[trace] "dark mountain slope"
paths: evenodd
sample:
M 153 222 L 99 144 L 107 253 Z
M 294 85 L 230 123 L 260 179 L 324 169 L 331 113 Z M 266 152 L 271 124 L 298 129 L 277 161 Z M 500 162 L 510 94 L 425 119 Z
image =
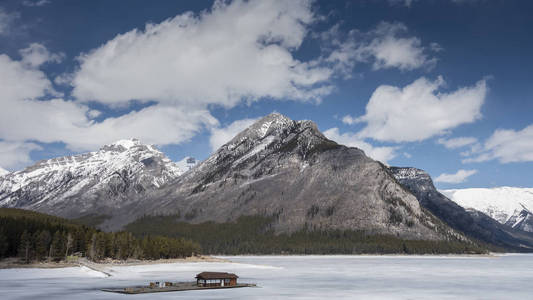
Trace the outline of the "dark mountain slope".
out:
M 390 170 L 397 180 L 416 196 L 420 204 L 446 223 L 453 228 L 464 233 L 468 236 L 475 239 L 510 250 L 517 251 L 529 251 L 533 250 L 533 236 L 525 232 L 522 232 L 501 224 L 495 220 L 480 212 L 472 210 L 466 210 L 437 191 L 433 184 L 431 177 L 425 171 L 414 168 L 409 168 L 391 167 Z

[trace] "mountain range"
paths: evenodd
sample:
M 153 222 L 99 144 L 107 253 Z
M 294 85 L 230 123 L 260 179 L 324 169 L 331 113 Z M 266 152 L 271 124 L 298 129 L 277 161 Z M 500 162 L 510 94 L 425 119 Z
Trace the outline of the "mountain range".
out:
M 458 204 L 468 209 L 475 210 L 482 212 L 501 223 L 524 231 L 533 232 L 533 188 L 499 187 L 497 188 L 475 188 L 455 190 L 444 190 L 441 192 Z
M 194 159 L 187 158 L 180 162 L 174 163 L 161 152 L 151 145 L 144 145 L 136 139 L 119 141 L 113 144 L 103 146 L 99 151 L 41 161 L 21 171 L 6 174 L 0 178 L 0 206 L 5 207 L 23 208 L 71 218 L 79 217 L 90 214 L 107 214 L 115 209 L 130 205 L 136 199 L 140 199 L 151 190 L 157 189 L 178 177 L 197 163 Z
M 446 196 L 448 192 L 442 193 L 436 189 L 430 176 L 427 172 L 414 168 L 409 168 L 391 167 L 390 170 L 397 180 L 417 197 L 421 205 L 430 211 L 436 216 L 453 228 L 465 234 L 470 238 L 503 248 L 520 251 L 533 245 L 533 235 L 528 232 L 524 232 L 522 228 L 514 228 L 503 222 L 501 223 L 494 219 L 490 214 L 486 214 L 483 210 L 478 210 L 463 206 L 462 203 L 452 200 Z M 505 195 L 500 195 L 503 199 L 505 199 Z
M 478 218 L 437 191 L 428 174 L 418 169 L 389 167 L 366 156 L 364 152 L 357 148 L 340 145 L 326 138 L 312 121 L 294 121 L 276 112 L 259 120 L 240 133 L 201 163 L 189 157 L 175 164 L 152 145 L 146 145 L 137 140 L 124 140 L 102 147 L 99 151 L 41 161 L 21 171 L 0 175 L 0 206 L 29 209 L 69 218 L 92 216 L 103 216 L 99 227 L 105 230 L 117 230 L 145 215 L 172 215 L 179 221 L 197 224 L 211 221 L 219 223 L 233 222 L 242 216 L 265 216 L 273 218 L 271 229 L 278 233 L 289 233 L 304 229 L 317 231 L 338 230 L 364 231 L 368 234 L 391 235 L 404 239 L 427 240 L 454 240 L 468 242 L 472 239 L 511 249 L 525 250 L 533 248 L 533 240 L 523 231 L 495 221 L 483 213 Z

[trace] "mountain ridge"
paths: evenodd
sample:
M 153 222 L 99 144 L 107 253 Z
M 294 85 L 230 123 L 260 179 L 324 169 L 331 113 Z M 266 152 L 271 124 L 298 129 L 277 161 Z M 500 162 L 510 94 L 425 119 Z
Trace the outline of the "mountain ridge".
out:
M 127 202 L 129 197 L 144 193 L 151 189 L 156 189 L 186 172 L 153 146 L 142 144 L 138 139 L 120 140 L 114 143 L 102 146 L 98 151 L 44 160 L 22 170 L 0 177 L 0 207 L 19 207 L 54 214 L 65 217 L 79 217 L 83 215 L 113 209 Z M 185 161 L 182 166 L 188 166 Z
M 450 199 L 436 189 L 429 174 L 423 170 L 410 167 L 390 167 L 391 171 L 397 180 L 413 193 L 418 199 L 421 205 L 426 208 L 453 228 L 465 234 L 471 238 L 508 249 L 520 251 L 529 251 L 533 250 L 533 235 L 513 227 L 508 226 L 504 223 L 501 224 L 496 220 L 482 212 L 463 207 Z

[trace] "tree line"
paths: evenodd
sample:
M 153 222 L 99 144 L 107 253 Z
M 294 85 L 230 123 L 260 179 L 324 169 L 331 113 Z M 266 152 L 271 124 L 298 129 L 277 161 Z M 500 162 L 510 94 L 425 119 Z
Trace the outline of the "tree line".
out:
M 304 229 L 288 234 L 276 234 L 272 227 L 274 218 L 261 216 L 242 216 L 234 222 L 223 223 L 207 222 L 199 224 L 192 224 L 179 221 L 179 216 L 146 216 L 126 226 L 126 230 L 141 238 L 157 232 L 166 236 L 190 239 L 200 244 L 204 254 L 226 254 L 230 255 L 245 254 L 433 254 L 464 253 L 487 253 L 486 249 L 479 245 L 458 240 L 439 241 L 421 240 L 405 240 L 392 235 L 372 234 L 363 231 L 343 230 L 324 230 Z
M 77 224 L 68 220 L 44 214 L 24 210 L 0 208 L 0 257 L 18 257 L 25 262 L 48 260 L 58 261 L 65 259 L 70 255 L 84 256 L 93 261 L 97 261 L 107 258 L 124 260 L 129 259 L 154 259 L 187 257 L 201 251 L 199 244 L 183 238 L 173 238 L 151 235 L 147 235 L 139 239 L 127 231 L 107 233 L 88 226 Z

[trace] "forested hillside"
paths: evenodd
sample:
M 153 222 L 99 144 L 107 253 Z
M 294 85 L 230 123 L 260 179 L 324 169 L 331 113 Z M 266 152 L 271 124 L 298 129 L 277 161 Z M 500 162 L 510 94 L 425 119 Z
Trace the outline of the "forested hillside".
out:
M 201 251 L 199 245 L 188 240 L 147 235 L 140 239 L 135 238 L 130 232 L 118 232 L 110 233 L 102 232 L 91 227 L 79 224 L 69 220 L 26 210 L 1 208 L 0 213 L 0 258 L 19 256 L 23 262 L 46 260 L 62 260 L 70 255 L 75 254 L 96 261 L 106 258 L 121 259 L 152 259 L 186 257 Z
M 361 231 L 335 230 L 325 231 L 305 229 L 289 234 L 276 234 L 271 225 L 274 218 L 255 216 L 242 216 L 234 222 L 222 223 L 209 222 L 194 224 L 179 221 L 178 216 L 146 216 L 126 226 L 126 230 L 133 233 L 136 237 L 141 238 L 157 233 L 172 237 L 189 239 L 200 244 L 204 254 L 364 254 L 390 254 L 394 253 L 415 254 L 475 253 L 485 253 L 487 250 L 475 244 L 459 240 L 437 241 L 401 239 L 391 235 L 383 235 L 369 234 Z

